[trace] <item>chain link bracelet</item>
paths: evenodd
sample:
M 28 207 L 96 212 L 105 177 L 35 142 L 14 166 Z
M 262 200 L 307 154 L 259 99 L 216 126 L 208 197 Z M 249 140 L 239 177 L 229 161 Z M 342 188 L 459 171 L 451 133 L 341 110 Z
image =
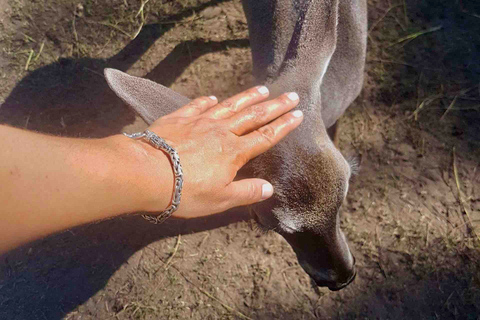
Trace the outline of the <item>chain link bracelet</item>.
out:
M 173 167 L 175 183 L 175 187 L 171 204 L 167 207 L 168 208 L 156 216 L 148 215 L 141 215 L 149 222 L 156 224 L 160 224 L 170 217 L 178 208 L 180 204 L 182 188 L 183 186 L 183 172 L 179 156 L 176 150 L 170 146 L 160 137 L 153 132 L 146 129 L 144 132 L 139 132 L 131 134 L 123 133 L 126 136 L 132 139 L 143 139 L 155 148 L 164 151 L 169 155 L 171 163 Z

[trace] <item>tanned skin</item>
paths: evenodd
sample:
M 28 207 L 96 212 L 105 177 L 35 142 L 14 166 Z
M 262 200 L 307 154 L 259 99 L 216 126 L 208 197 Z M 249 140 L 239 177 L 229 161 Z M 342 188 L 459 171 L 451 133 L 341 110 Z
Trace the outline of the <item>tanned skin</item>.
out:
M 173 186 L 173 172 L 168 156 L 142 140 L 132 140 L 120 134 L 101 139 L 79 139 L 50 136 L 7 126 L 0 125 L 0 222 L 0 254 L 32 240 L 75 226 L 138 211 L 157 212 L 163 211 L 171 202 Z M 237 171 L 251 159 L 271 148 L 303 121 L 302 111 L 288 112 L 298 104 L 298 94 L 285 94 L 267 102 L 268 90 L 255 87 L 219 103 L 215 97 L 202 97 L 194 100 L 176 111 L 157 120 L 148 129 L 162 137 L 179 153 L 184 173 L 184 185 L 181 204 L 174 217 L 187 219 L 214 214 L 233 207 L 255 203 L 271 197 L 274 190 L 268 181 L 256 178 L 234 181 Z

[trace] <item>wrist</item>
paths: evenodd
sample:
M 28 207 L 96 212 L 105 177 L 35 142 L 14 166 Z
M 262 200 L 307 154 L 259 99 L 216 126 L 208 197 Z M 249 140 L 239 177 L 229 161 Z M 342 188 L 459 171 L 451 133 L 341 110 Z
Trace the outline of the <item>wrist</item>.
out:
M 115 165 L 118 168 L 113 172 L 117 172 L 122 183 L 129 189 L 128 192 L 134 211 L 153 212 L 163 211 L 170 203 L 172 195 L 174 177 L 170 161 L 167 155 L 160 150 L 156 149 L 147 143 L 141 140 L 133 140 L 123 135 L 116 135 L 106 138 L 107 142 L 115 152 L 118 160 Z

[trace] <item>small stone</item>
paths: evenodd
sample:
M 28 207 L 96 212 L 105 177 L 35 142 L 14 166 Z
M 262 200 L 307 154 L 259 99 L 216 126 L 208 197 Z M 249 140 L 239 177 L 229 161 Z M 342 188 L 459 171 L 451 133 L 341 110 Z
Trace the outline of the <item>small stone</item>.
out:
M 202 11 L 201 16 L 202 16 L 206 19 L 211 19 L 221 14 L 222 13 L 222 9 L 219 7 L 209 7 Z
M 83 17 L 84 13 L 84 9 L 83 5 L 79 3 L 79 5 L 78 3 L 75 9 L 75 15 L 78 17 Z

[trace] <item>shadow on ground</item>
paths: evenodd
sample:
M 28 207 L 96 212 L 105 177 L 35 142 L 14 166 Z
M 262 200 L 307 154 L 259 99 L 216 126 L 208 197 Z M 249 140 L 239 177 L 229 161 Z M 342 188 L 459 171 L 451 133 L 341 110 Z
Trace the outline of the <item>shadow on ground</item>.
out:
M 383 80 L 376 83 L 378 99 L 388 105 L 400 105 L 404 111 L 410 112 L 415 119 L 419 119 L 418 123 L 421 128 L 450 143 L 467 142 L 470 150 L 480 149 L 480 92 L 478 88 L 480 81 L 480 3 L 476 1 L 429 0 L 425 1 L 407 0 L 405 10 L 402 3 L 383 10 L 388 13 L 380 19 L 381 23 L 375 25 L 379 32 L 370 33 L 370 45 L 380 49 L 381 53 L 374 57 L 370 55 L 368 72 L 375 78 Z M 395 22 L 382 24 L 394 15 L 395 9 L 402 13 L 397 15 Z M 404 19 L 402 10 L 407 13 L 409 19 Z M 417 104 L 412 107 L 412 100 L 417 100 Z M 378 21 L 370 21 L 371 25 Z
M 248 219 L 248 212 L 238 209 L 232 214 L 222 213 L 210 217 L 185 221 L 173 220 L 159 226 L 150 224 L 138 216 L 128 216 L 79 227 L 38 241 L 8 253 L 2 257 L 3 262 L 0 269 L 0 319 L 58 319 L 86 301 L 104 286 L 113 273 L 134 253 L 149 244 L 163 238 L 213 229 Z M 51 134 L 79 137 L 102 137 L 119 133 L 123 127 L 134 122 L 136 116 L 110 90 L 103 76 L 103 69 L 108 67 L 126 71 L 174 24 L 151 24 L 143 27 L 139 35 L 117 54 L 108 59 L 61 59 L 56 63 L 42 67 L 30 73 L 17 84 L 0 108 L 0 123 Z M 198 40 L 182 42 L 148 74 L 147 78 L 167 86 L 171 85 L 194 60 L 207 53 L 225 50 L 231 46 L 244 47 L 250 45 L 247 39 L 239 40 L 213 41 Z M 223 1 L 215 0 L 170 17 L 171 21 L 181 20 L 195 12 Z
M 138 36 L 117 54 L 107 59 L 82 58 L 78 59 L 62 58 L 57 62 L 37 69 L 30 73 L 17 84 L 0 108 L 0 122 L 14 126 L 51 134 L 80 137 L 103 137 L 120 132 L 123 127 L 134 122 L 135 116 L 115 95 L 109 88 L 103 76 L 103 68 L 112 68 L 127 71 L 154 43 L 158 39 L 176 24 L 151 24 L 144 26 Z M 166 86 L 171 85 L 180 74 L 197 58 L 206 53 L 223 50 L 233 46 L 244 47 L 249 45 L 247 38 L 242 40 L 210 41 L 199 40 L 182 42 L 146 77 Z M 168 18 L 169 21 L 179 21 L 209 6 L 217 4 L 226 0 L 213 0 L 196 7 L 186 9 L 182 12 Z
M 2 257 L 0 284 L 0 319 L 59 319 L 85 302 L 105 286 L 112 275 L 130 256 L 150 243 L 171 236 L 209 230 L 247 219 L 246 212 L 237 211 L 237 214 L 222 214 L 192 221 L 170 221 L 160 226 L 148 224 L 142 218 L 129 216 L 80 227 L 38 241 L 13 251 Z M 443 259 L 429 257 L 430 252 L 445 253 L 450 250 L 441 247 L 427 248 L 424 263 L 413 265 L 409 257 L 380 248 L 391 265 L 390 272 L 383 275 L 368 260 L 362 269 L 362 278 L 369 279 L 364 290 L 348 287 L 338 297 L 336 305 L 323 308 L 320 300 L 313 313 L 282 311 L 282 301 L 266 301 L 264 308 L 251 316 L 260 319 L 280 317 L 287 319 L 324 318 L 354 319 L 359 318 L 417 319 L 430 318 L 478 318 L 480 277 L 477 264 L 479 252 L 459 251 Z M 45 132 L 73 136 L 101 137 L 116 133 L 134 120 L 134 116 L 109 90 L 102 76 L 102 68 L 109 67 L 126 70 L 165 32 L 165 26 L 147 25 L 136 39 L 115 56 L 107 60 L 85 59 L 64 59 L 55 64 L 36 70 L 20 82 L 1 107 L 0 122 Z M 463 139 L 476 149 L 480 131 L 478 109 L 473 108 L 478 98 L 480 34 L 478 17 L 467 13 L 478 14 L 478 4 L 464 2 L 464 8 L 459 6 L 459 1 L 407 1 L 410 13 L 427 29 L 441 25 L 442 29 L 414 40 L 403 47 L 405 64 L 393 70 L 393 77 L 403 85 L 393 87 L 387 84 L 379 93 L 388 102 L 401 101 L 416 95 L 418 85 L 425 88 L 422 98 L 426 98 L 443 83 L 447 84 L 440 112 L 444 112 L 455 95 L 466 88 L 478 87 L 463 94 L 462 109 L 450 110 L 455 117 L 447 128 L 435 128 L 437 134 Z M 209 42 L 199 40 L 178 45 L 147 77 L 166 86 L 170 85 L 193 60 L 185 46 L 189 46 L 194 59 L 206 52 L 223 50 L 232 45 L 247 46 L 246 40 Z
M 266 307 L 257 311 L 251 316 L 255 319 L 289 319 L 293 320 L 308 319 L 395 319 L 478 319 L 480 308 L 479 304 L 480 294 L 480 276 L 476 262 L 480 257 L 477 251 L 466 250 L 448 258 L 432 259 L 428 256 L 422 264 L 412 265 L 406 269 L 404 265 L 398 264 L 391 268 L 389 273 L 380 278 L 375 276 L 376 271 L 364 267 L 363 278 L 368 278 L 367 273 L 371 273 L 371 278 L 365 287 L 355 290 L 350 287 L 345 290 L 335 298 L 336 302 L 332 305 L 326 306 L 322 302 L 329 296 L 337 293 L 320 293 L 318 301 L 314 301 L 310 312 L 299 310 L 295 312 L 283 310 L 281 301 L 265 301 Z M 403 259 L 395 253 L 390 252 L 388 248 L 381 248 L 382 253 L 392 255 L 392 259 Z M 440 244 L 434 244 L 429 248 L 434 251 L 449 251 Z
M 15 250 L 4 256 L 0 271 L 0 319 L 59 319 L 94 295 L 98 291 L 103 288 L 112 275 L 132 254 L 155 241 L 180 234 L 188 234 L 218 228 L 233 223 L 246 220 L 250 217 L 245 210 L 237 209 L 226 213 L 218 214 L 205 218 L 199 218 L 186 221 L 180 220 L 170 220 L 161 225 L 152 225 L 139 216 L 128 216 L 75 228 L 63 233 L 51 236 Z

